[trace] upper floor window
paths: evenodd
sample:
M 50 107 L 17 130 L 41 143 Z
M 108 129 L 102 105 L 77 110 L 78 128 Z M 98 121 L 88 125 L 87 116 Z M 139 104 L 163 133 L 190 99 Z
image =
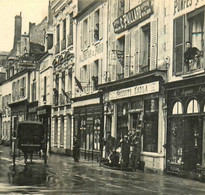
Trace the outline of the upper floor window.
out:
M 88 19 L 85 19 L 83 22 L 83 48 L 86 48 L 88 45 Z
M 125 0 L 118 0 L 118 17 L 124 14 L 125 8 Z
M 124 78 L 124 62 L 125 46 L 125 36 L 121 37 L 121 38 L 117 40 L 116 45 L 116 49 L 117 65 L 117 73 L 118 79 Z
M 94 35 L 95 41 L 99 40 L 99 18 L 100 14 L 99 16 L 99 10 L 97 10 L 96 12 L 95 10 L 94 17 Z
M 63 40 L 67 39 L 66 38 L 66 19 L 64 19 L 63 22 Z
M 179 17 L 174 20 L 174 56 L 173 73 L 176 75 L 180 75 L 184 73 L 187 73 L 195 71 L 204 68 L 204 59 L 203 54 L 204 40 L 203 35 L 204 37 L 204 9 L 200 8 L 186 15 L 185 15 Z M 184 28 L 187 27 L 189 28 Z
M 58 24 L 56 28 L 56 41 L 58 45 L 60 41 L 60 25 Z
M 149 70 L 150 64 L 150 24 L 146 25 L 146 26 L 142 28 L 142 43 L 144 44 L 141 44 L 142 54 L 143 58 L 142 59 L 142 66 L 140 67 L 142 72 L 147 71 Z

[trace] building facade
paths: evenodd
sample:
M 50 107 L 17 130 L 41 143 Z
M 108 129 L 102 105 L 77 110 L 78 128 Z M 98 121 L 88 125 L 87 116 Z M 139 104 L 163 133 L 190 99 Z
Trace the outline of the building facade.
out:
M 71 106 L 72 86 L 72 82 L 73 68 L 75 63 L 74 59 L 73 48 L 73 11 L 76 4 L 72 1 L 60 1 L 55 0 L 50 2 L 51 9 L 53 12 L 53 16 L 54 40 L 54 57 L 52 65 L 53 65 L 53 95 L 52 118 L 51 143 L 51 150 L 58 153 L 71 154 L 72 146 L 72 137 Z
M 107 1 L 91 1 L 84 6 L 81 1 L 79 1 L 77 15 L 75 16 L 76 20 L 76 28 L 75 51 L 76 53 L 75 57 L 76 61 L 75 70 L 74 85 L 73 107 L 74 134 L 78 139 L 80 143 L 80 149 L 81 157 L 93 160 L 99 159 L 102 153 L 102 143 L 104 118 L 103 117 L 103 93 L 98 89 L 98 85 L 105 82 L 105 78 L 107 59 Z
M 167 97 L 167 144 L 166 167 L 167 172 L 183 175 L 192 174 L 198 175 L 203 174 L 204 160 L 204 114 L 204 54 L 204 11 L 205 9 L 203 1 L 187 1 L 187 3 L 181 3 L 184 1 L 172 1 L 170 4 L 170 8 L 171 22 L 173 26 L 172 36 L 172 56 L 171 54 L 172 62 L 168 74 L 169 79 L 166 85 Z

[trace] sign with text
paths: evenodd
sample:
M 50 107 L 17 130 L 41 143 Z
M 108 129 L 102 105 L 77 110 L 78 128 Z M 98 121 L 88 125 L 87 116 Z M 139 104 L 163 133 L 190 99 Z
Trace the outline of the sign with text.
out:
M 154 81 L 156 82 L 153 82 L 145 84 L 139 85 L 132 87 L 118 90 L 110 92 L 109 95 L 109 100 L 113 100 L 129 97 L 143 95 L 153 93 L 159 92 L 159 81 Z
M 129 11 L 118 18 L 113 22 L 114 31 L 115 33 L 119 33 L 136 24 L 148 18 L 153 12 L 152 6 L 151 5 L 151 1 L 149 0 L 145 0 L 145 1 L 141 3 L 141 4 L 130 10 Z

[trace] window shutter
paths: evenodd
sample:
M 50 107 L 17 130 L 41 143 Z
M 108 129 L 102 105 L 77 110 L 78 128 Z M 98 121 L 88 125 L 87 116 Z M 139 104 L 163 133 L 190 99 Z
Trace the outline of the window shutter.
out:
M 131 34 L 130 33 L 126 35 L 125 38 L 125 55 L 124 60 L 125 60 L 124 64 L 125 62 L 124 67 L 124 76 L 125 78 L 129 76 L 129 72 L 130 66 L 131 65 L 130 62 L 130 43 L 131 45 L 130 40 L 130 36 Z
M 102 39 L 103 37 L 103 9 L 104 11 L 103 7 L 103 5 L 100 9 L 100 13 L 98 14 L 100 14 L 99 21 L 99 39 Z
M 92 44 L 94 40 L 94 17 L 93 13 L 91 13 L 90 18 L 90 44 Z
M 158 44 L 157 43 L 158 39 L 157 41 L 158 27 L 158 22 L 159 21 L 155 20 L 151 22 L 151 49 L 150 64 L 150 70 L 152 70 L 156 69 L 157 57 L 157 48 Z
M 83 30 L 83 22 L 80 22 L 80 26 L 79 24 L 80 30 L 80 49 L 83 50 L 83 36 L 82 32 Z
M 184 16 L 180 16 L 174 20 L 174 60 L 173 73 L 179 75 L 180 73 L 181 75 L 183 70 L 184 48 Z
M 134 68 L 135 72 L 135 73 L 139 73 L 139 60 L 140 54 L 139 56 L 140 50 L 140 32 L 138 28 L 136 31 L 135 29 L 134 37 L 135 41 L 134 39 L 135 47 L 134 59 L 135 65 L 135 70 Z

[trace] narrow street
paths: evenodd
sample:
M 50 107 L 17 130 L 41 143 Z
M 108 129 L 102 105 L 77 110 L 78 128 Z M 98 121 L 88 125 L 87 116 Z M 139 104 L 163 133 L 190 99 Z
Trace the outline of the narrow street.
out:
M 132 172 L 126 172 L 116 171 L 100 167 L 98 163 L 82 160 L 78 163 L 73 162 L 73 159 L 69 157 L 53 154 L 49 156 L 48 165 L 44 165 L 42 160 L 38 159 L 34 159 L 32 164 L 31 162 L 24 166 L 23 157 L 18 158 L 15 170 L 13 169 L 11 157 L 9 155 L 9 147 L 0 146 L 0 194 L 141 194 L 205 194 L 205 187 L 204 183 L 166 175 L 161 175 L 144 173 L 140 171 Z

